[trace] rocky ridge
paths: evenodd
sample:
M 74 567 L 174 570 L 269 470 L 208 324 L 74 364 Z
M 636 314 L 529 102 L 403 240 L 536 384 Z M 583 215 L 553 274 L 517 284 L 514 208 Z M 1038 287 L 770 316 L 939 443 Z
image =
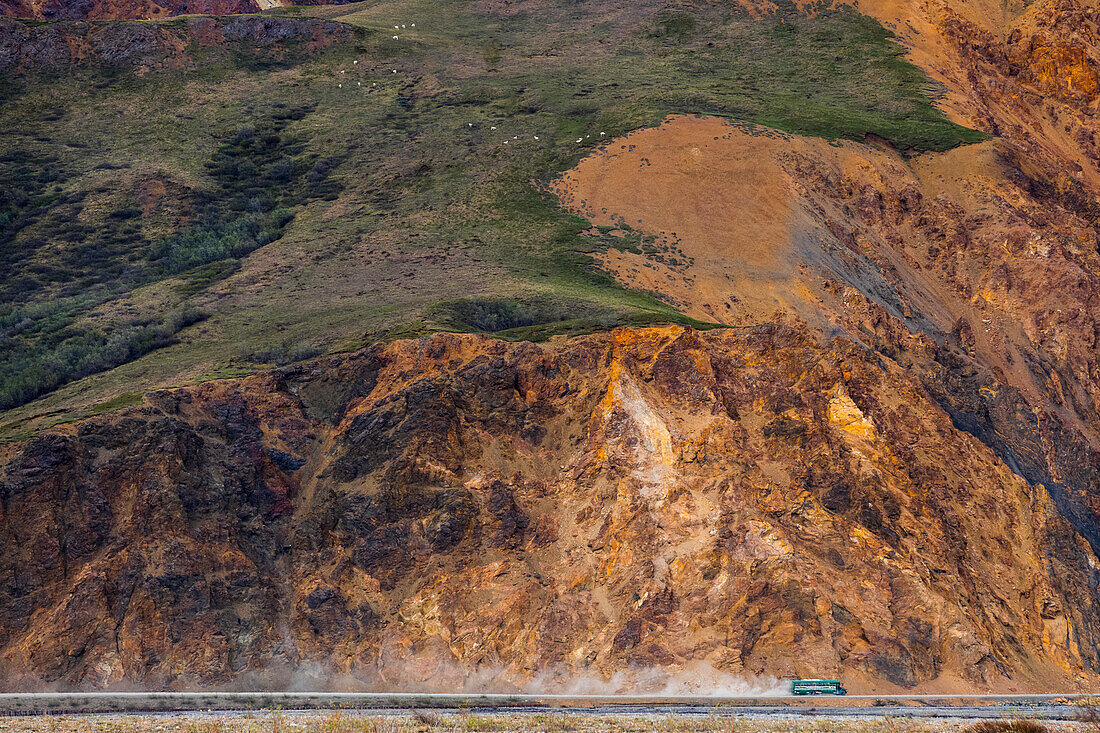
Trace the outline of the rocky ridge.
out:
M 225 50 L 232 47 L 251 53 L 264 53 L 279 57 L 289 50 L 315 52 L 353 34 L 347 25 L 310 19 L 282 18 L 247 15 L 226 19 L 203 17 L 166 24 L 132 23 L 97 24 L 84 21 L 74 21 L 35 25 L 0 18 L 0 70 L 11 73 L 29 71 L 63 72 L 77 67 L 93 65 L 130 69 L 140 74 L 156 71 L 191 68 L 196 65 L 192 44 L 201 49 Z
M 224 15 L 254 13 L 289 4 L 276 0 L 0 0 L 0 16 L 46 20 L 142 20 L 161 19 L 183 15 Z M 341 4 L 341 0 L 334 2 L 309 2 L 296 4 Z

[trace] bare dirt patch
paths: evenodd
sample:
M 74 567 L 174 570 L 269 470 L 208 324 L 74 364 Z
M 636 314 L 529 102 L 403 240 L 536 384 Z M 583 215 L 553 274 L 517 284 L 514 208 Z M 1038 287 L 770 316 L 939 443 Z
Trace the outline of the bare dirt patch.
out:
M 552 188 L 566 207 L 600 225 L 636 229 L 657 238 L 653 247 L 640 253 L 613 249 L 600 256 L 601 264 L 625 285 L 656 292 L 693 317 L 731 324 L 772 320 L 789 313 L 813 323 L 821 322 L 821 276 L 821 260 L 829 258 L 812 242 L 837 240 L 806 185 L 798 176 L 800 159 L 813 159 L 838 171 L 897 169 L 895 156 L 867 146 L 789 135 L 761 128 L 753 129 L 717 118 L 676 116 L 655 128 L 642 130 L 610 142 L 560 178 Z

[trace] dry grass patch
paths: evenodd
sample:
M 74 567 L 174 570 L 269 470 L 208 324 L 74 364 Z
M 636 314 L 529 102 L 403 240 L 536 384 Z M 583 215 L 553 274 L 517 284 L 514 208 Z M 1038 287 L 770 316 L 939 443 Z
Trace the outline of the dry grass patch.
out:
M 1019 719 L 1008 721 L 982 721 L 966 728 L 966 733 L 1047 733 L 1047 727 L 1035 721 L 1026 719 Z
M 383 716 L 347 711 L 319 712 L 287 712 L 235 713 L 197 717 L 185 715 L 158 715 L 44 716 L 21 718 L 0 718 L 0 731 L 54 731 L 58 733 L 428 733 L 462 733 L 473 731 L 512 733 L 732 733 L 1038 733 L 1089 730 L 1087 724 L 1056 722 L 1042 724 L 1029 720 L 994 720 L 968 724 L 939 720 L 885 717 L 849 721 L 836 718 L 766 719 L 719 715 L 701 716 L 668 715 L 598 716 L 554 712 L 520 715 L 455 714 L 418 711 L 406 716 Z

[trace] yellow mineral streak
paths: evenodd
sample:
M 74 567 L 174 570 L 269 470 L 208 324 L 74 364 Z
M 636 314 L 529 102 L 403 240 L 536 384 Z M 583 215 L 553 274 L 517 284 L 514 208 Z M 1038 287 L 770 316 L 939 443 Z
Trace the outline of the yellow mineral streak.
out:
M 828 418 L 830 422 L 849 434 L 862 438 L 875 439 L 875 429 L 873 423 L 866 417 L 852 400 L 843 386 L 838 384 L 831 393 L 828 410 Z
M 651 496 L 666 493 L 674 474 L 672 469 L 675 459 L 672 437 L 667 425 L 647 402 L 630 375 L 622 369 L 620 361 L 616 357 L 610 365 L 607 391 L 598 408 L 599 415 L 605 426 L 617 411 L 625 415 L 633 425 L 640 439 L 634 447 L 629 461 L 633 464 L 632 476 L 641 484 L 644 495 Z M 612 442 L 619 443 L 619 438 L 609 438 Z

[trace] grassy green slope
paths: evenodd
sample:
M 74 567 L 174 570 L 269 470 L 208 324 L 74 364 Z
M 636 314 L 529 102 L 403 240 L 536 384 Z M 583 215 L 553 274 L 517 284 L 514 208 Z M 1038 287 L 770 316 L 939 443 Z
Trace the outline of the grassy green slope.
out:
M 0 201 L 1 257 L 6 271 L 0 292 L 0 435 L 16 435 L 35 425 L 84 414 L 136 389 L 235 374 L 325 351 L 354 347 L 366 339 L 444 329 L 493 331 L 515 339 L 586 331 L 624 323 L 685 320 L 677 311 L 644 293 L 625 290 L 592 268 L 587 251 L 632 243 L 579 236 L 589 224 L 560 210 L 537 187 L 607 138 L 653 123 L 674 112 L 716 114 L 803 134 L 859 140 L 872 133 L 907 151 L 940 150 L 981 137 L 944 119 L 925 94 L 927 81 L 877 23 L 846 8 L 803 16 L 789 7 L 761 20 L 727 8 L 684 10 L 644 1 L 620 9 L 599 3 L 525 0 L 494 14 L 492 1 L 396 0 L 282 11 L 340 20 L 358 28 L 354 39 L 317 53 L 219 52 L 192 45 L 193 68 L 148 73 L 87 68 L 63 75 L 24 75 L 8 79 L 0 122 L 10 133 L 0 145 L 0 172 L 15 183 Z

